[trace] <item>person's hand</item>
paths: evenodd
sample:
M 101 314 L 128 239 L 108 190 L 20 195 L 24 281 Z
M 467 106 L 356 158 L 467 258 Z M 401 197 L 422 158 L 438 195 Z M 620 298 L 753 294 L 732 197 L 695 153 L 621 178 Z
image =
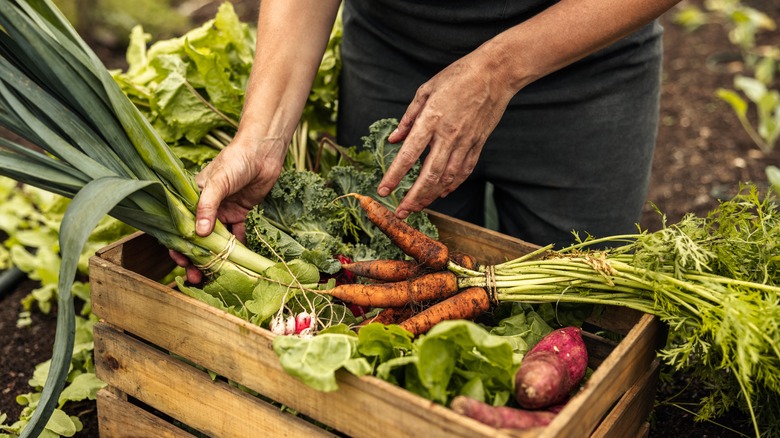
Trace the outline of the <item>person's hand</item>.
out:
M 280 139 L 275 138 L 256 141 L 242 141 L 238 137 L 215 157 L 195 178 L 201 193 L 196 212 L 196 233 L 201 236 L 208 236 L 213 230 L 216 218 L 223 223 L 241 242 L 245 241 L 244 221 L 248 212 L 256 205 L 261 202 L 273 186 L 279 176 L 286 151 L 286 144 Z M 202 279 L 202 273 L 182 254 L 170 251 L 171 258 L 179 265 L 186 268 L 187 278 L 190 283 L 198 284 Z
M 494 70 L 487 68 L 486 55 L 477 50 L 447 67 L 420 87 L 398 126 L 388 139 L 392 143 L 405 141 L 377 189 L 380 196 L 387 196 L 399 183 L 428 146 L 430 149 L 417 180 L 396 209 L 396 215 L 401 218 L 407 217 L 409 213 L 422 210 L 439 197 L 445 196 L 457 188 L 473 171 L 487 138 L 499 122 L 509 101 L 516 92 L 500 79 Z

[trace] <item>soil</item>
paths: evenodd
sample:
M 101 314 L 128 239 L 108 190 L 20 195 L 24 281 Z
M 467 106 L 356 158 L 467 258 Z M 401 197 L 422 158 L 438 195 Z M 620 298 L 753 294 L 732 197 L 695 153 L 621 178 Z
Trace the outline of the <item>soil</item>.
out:
M 662 210 L 671 224 L 689 212 L 703 216 L 721 200 L 736 193 L 740 182 L 753 181 L 761 187 L 766 187 L 765 167 L 780 164 L 780 148 L 763 154 L 744 131 L 729 106 L 714 96 L 718 87 L 731 87 L 734 74 L 742 70 L 739 58 L 722 27 L 712 24 L 703 26 L 693 33 L 688 33 L 670 22 L 671 14 L 661 17 L 666 29 L 663 91 L 661 106 L 661 122 L 648 202 L 641 221 L 642 228 L 657 229 L 661 222 L 652 205 Z M 20 329 L 16 328 L 16 321 L 21 310 L 20 301 L 36 284 L 28 279 L 0 300 L 0 412 L 7 413 L 10 421 L 17 418 L 22 408 L 15 401 L 16 395 L 29 392 L 27 382 L 37 364 L 50 358 L 56 316 L 33 313 L 31 326 Z M 686 376 L 676 375 L 670 382 L 659 384 L 656 407 L 651 418 L 651 436 L 733 437 L 753 434 L 746 417 L 741 412 L 731 412 L 718 420 L 719 424 L 695 422 L 692 414 L 672 404 L 672 400 L 680 406 L 696 401 L 701 395 L 695 385 L 689 388 Z M 77 413 L 86 426 L 78 436 L 97 437 L 96 409 L 93 402 L 85 403 L 70 412 Z M 101 47 L 98 51 L 111 69 L 121 67 L 122 53 L 115 47 Z M 753 6 L 780 22 L 780 4 L 775 0 L 751 1 Z M 780 31 L 763 34 L 758 44 L 780 46 Z M 257 10 L 239 1 L 244 20 L 253 20 Z M 197 12 L 207 18 L 213 15 L 213 7 L 208 5 Z

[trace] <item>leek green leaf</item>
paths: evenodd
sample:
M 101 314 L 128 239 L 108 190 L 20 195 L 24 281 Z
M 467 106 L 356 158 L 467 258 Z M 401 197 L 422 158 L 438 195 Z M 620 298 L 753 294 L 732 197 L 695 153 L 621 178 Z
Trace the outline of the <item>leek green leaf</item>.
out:
M 41 401 L 31 420 L 31 427 L 24 431 L 23 437 L 36 436 L 42 431 L 43 425 L 42 419 L 50 417 L 58 402 L 58 396 L 62 392 L 71 362 L 75 332 L 75 314 L 71 293 L 71 289 L 77 269 L 80 254 L 84 245 L 93 229 L 106 214 L 117 204 L 132 193 L 153 183 L 152 182 L 112 178 L 101 178 L 88 183 L 73 199 L 63 219 L 60 234 L 60 246 L 62 253 L 62 263 L 60 269 L 58 287 L 59 291 L 57 329 L 55 336 L 55 345 L 51 365 L 41 397 Z

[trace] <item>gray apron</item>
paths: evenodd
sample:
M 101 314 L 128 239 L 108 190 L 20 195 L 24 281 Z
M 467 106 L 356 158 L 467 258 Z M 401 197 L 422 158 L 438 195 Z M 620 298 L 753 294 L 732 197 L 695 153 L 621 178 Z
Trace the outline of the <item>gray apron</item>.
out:
M 555 243 L 558 248 L 573 241 L 572 231 L 599 236 L 634 232 L 646 198 L 658 121 L 662 45 L 660 24 L 653 22 L 621 41 L 527 86 L 513 98 L 500 122 L 487 141 L 473 174 L 454 192 L 430 206 L 435 210 L 484 226 L 485 186 L 491 182 L 500 231 L 537 244 Z M 344 7 L 343 62 L 340 89 L 338 140 L 342 145 L 359 145 L 372 122 L 387 117 L 401 118 L 419 86 L 454 61 L 478 47 L 484 41 L 549 7 L 552 1 L 442 0 L 346 0 Z

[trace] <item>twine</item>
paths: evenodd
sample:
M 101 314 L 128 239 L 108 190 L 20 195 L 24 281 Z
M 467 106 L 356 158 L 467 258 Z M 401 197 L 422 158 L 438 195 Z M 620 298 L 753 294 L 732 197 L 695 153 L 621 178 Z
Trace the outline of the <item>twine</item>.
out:
M 495 265 L 489 265 L 485 267 L 485 274 L 486 288 L 488 296 L 490 302 L 496 305 L 498 304 L 497 291 L 496 281 L 495 274 Z
M 231 234 L 229 238 L 225 248 L 219 253 L 214 255 L 214 257 L 206 263 L 202 265 L 195 265 L 199 270 L 207 272 L 217 272 L 221 269 L 225 262 L 236 246 L 236 240 L 235 235 Z
M 607 258 L 605 253 L 601 252 L 597 255 L 586 255 L 583 259 L 584 263 L 588 265 L 596 272 L 603 277 L 609 286 L 614 286 L 614 282 L 611 277 L 619 275 L 618 274 L 617 270 L 612 266 Z

